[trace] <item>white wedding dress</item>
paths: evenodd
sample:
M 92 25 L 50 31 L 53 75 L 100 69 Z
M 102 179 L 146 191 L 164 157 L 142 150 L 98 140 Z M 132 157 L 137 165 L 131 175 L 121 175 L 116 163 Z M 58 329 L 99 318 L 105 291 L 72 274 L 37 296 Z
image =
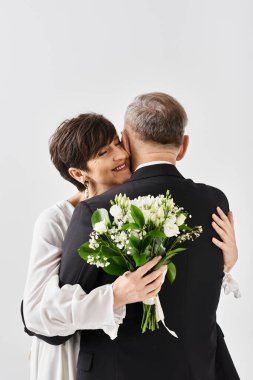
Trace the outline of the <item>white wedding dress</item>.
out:
M 47 336 L 53 336 L 57 335 L 64 336 L 72 334 L 77 330 L 94 329 L 101 329 L 113 339 L 117 337 L 118 329 L 126 314 L 126 306 L 113 311 L 113 290 L 111 284 L 101 286 L 86 294 L 79 285 L 66 285 L 60 288 L 58 275 L 62 251 L 62 245 L 74 208 L 68 201 L 62 201 L 45 210 L 39 217 L 35 223 L 32 246 L 27 279 L 23 298 L 24 316 L 27 328 L 33 332 Z M 33 336 L 30 357 L 30 380 L 76 380 L 76 366 L 79 350 L 80 336 L 79 331 L 64 344 L 57 346 L 51 345 Z

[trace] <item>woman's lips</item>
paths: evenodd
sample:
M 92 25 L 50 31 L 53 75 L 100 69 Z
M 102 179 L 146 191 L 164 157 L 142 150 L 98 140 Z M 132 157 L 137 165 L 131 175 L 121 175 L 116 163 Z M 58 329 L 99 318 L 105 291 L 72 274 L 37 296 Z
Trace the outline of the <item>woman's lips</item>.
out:
M 121 164 L 123 165 L 118 166 L 112 170 L 118 172 L 128 169 L 128 166 L 125 164 Z

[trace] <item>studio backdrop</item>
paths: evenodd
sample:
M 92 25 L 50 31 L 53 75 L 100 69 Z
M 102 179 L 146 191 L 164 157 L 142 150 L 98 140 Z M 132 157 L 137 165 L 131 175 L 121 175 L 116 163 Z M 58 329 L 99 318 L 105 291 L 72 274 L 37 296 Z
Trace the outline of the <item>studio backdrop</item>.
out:
M 217 317 L 238 372 L 243 380 L 252 380 L 252 272 L 253 264 L 252 241 L 252 128 L 253 6 L 250 0 L 177 1 L 159 0 L 110 0 L 104 1 L 68 0 L 0 0 L 0 21 L 1 58 L 0 62 L 1 130 L 0 138 L 1 200 L 0 232 L 1 236 L 1 285 L 0 378 L 6 380 L 26 380 L 29 376 L 29 355 L 31 339 L 24 333 L 19 311 L 25 284 L 34 222 L 42 210 L 73 194 L 76 189 L 60 177 L 50 161 L 48 150 L 48 138 L 62 121 L 82 113 L 92 111 L 103 114 L 112 121 L 120 132 L 123 126 L 123 118 L 126 107 L 137 94 L 154 91 L 161 91 L 171 94 L 185 107 L 189 121 L 185 132 L 191 137 L 187 155 L 176 165 L 184 177 L 220 188 L 227 196 L 231 209 L 234 213 L 239 259 L 232 273 L 240 286 L 242 298 L 238 299 L 222 294 Z

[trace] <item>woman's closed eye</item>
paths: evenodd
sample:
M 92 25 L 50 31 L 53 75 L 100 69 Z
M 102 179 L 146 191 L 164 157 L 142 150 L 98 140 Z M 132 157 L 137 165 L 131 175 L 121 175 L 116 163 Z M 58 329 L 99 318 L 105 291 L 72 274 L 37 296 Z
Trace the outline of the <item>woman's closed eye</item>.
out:
M 99 158 L 100 157 L 103 156 L 108 153 L 108 152 L 110 149 L 110 147 L 109 147 L 105 150 L 103 150 L 98 153 Z M 116 145 L 114 146 L 121 146 L 122 144 L 122 143 L 118 138 L 117 140 L 114 144 Z
M 104 151 L 102 151 L 98 153 L 98 157 L 99 155 L 100 157 L 105 155 L 108 151 L 106 150 Z

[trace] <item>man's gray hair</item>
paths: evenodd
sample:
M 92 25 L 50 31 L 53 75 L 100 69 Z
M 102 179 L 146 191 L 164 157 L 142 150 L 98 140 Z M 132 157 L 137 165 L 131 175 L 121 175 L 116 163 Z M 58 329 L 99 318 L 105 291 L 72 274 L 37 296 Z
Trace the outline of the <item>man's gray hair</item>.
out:
M 125 123 L 129 125 L 139 136 L 141 140 L 148 141 L 152 141 L 163 144 L 171 144 L 178 147 L 181 145 L 185 127 L 187 123 L 187 115 L 184 109 L 178 101 L 177 101 L 171 96 L 165 93 L 155 92 L 137 96 L 131 104 L 127 108 L 125 115 Z

